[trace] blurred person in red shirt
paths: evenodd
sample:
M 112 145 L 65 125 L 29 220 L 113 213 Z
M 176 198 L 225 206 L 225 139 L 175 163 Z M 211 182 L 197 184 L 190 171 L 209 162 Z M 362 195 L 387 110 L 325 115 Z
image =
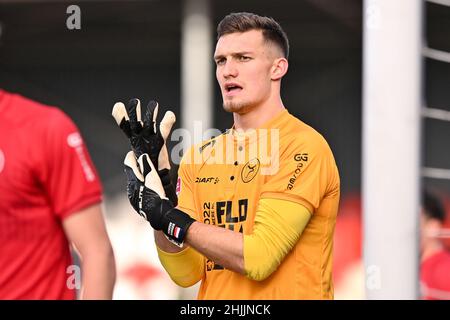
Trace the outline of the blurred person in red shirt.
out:
M 421 295 L 422 299 L 431 300 L 450 300 L 450 252 L 445 246 L 442 239 L 443 230 L 445 218 L 445 210 L 443 205 L 439 199 L 428 191 L 424 191 L 422 202 L 423 204 L 420 217 L 420 223 L 421 235 L 420 240 L 421 258 L 420 273 Z
M 57 108 L 46 106 L 16 94 L 12 94 L 0 89 L 0 299 L 76 299 L 76 290 L 81 286 L 81 297 L 85 299 L 111 299 L 115 280 L 115 263 L 112 248 L 106 230 L 101 207 L 102 199 L 102 191 L 100 182 L 85 145 L 77 128 L 68 116 Z M 77 274 L 77 268 L 73 263 L 69 245 L 74 246 L 81 258 L 81 274 Z

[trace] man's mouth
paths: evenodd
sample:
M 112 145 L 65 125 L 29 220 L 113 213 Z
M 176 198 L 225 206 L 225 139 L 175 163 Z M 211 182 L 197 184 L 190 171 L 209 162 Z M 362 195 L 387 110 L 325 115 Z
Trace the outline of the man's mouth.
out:
M 224 89 L 225 87 L 225 92 L 231 94 L 239 91 L 243 89 L 241 86 L 235 83 L 228 83 L 230 84 L 225 84 Z

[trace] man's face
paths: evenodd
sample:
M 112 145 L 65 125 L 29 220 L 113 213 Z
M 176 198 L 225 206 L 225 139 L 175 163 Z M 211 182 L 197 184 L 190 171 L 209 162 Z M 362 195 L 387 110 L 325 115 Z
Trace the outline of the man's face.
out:
M 420 248 L 422 252 L 426 249 L 430 242 L 434 242 L 438 239 L 436 235 L 440 233 L 442 226 L 442 222 L 437 219 L 432 218 L 428 216 L 422 207 L 421 211 L 419 223 L 420 223 Z
M 228 34 L 220 37 L 217 43 L 214 57 L 216 64 L 216 76 L 221 89 L 224 109 L 229 112 L 234 112 L 242 114 L 263 103 L 269 98 L 271 89 L 271 69 L 276 58 L 277 50 L 273 45 L 264 41 L 262 31 L 258 30 L 253 30 L 245 32 Z

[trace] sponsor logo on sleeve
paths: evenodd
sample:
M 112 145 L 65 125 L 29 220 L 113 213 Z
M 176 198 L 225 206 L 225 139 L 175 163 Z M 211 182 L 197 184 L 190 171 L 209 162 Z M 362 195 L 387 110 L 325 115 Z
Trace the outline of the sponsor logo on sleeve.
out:
M 288 190 L 292 190 L 297 179 L 300 175 L 302 171 L 305 164 L 304 163 L 308 161 L 308 153 L 299 153 L 294 155 L 294 159 L 297 163 L 296 168 L 294 172 L 290 178 L 286 188 Z
M 91 182 L 95 180 L 95 176 L 94 172 L 88 162 L 85 153 L 83 146 L 83 141 L 80 134 L 77 132 L 73 132 L 67 136 L 67 140 L 68 146 L 74 149 L 77 155 L 84 173 L 87 181 Z
M 176 190 L 176 194 L 177 196 L 179 195 L 181 191 L 181 187 L 182 183 L 181 177 L 178 177 L 177 180 Z
M 299 153 L 294 156 L 294 160 L 297 161 L 308 161 L 308 153 Z
M 77 132 L 75 132 L 68 135 L 67 140 L 68 145 L 73 148 L 81 147 L 83 143 L 83 141 L 80 134 Z
M 0 173 L 2 172 L 5 164 L 5 158 L 4 154 L 0 148 Z

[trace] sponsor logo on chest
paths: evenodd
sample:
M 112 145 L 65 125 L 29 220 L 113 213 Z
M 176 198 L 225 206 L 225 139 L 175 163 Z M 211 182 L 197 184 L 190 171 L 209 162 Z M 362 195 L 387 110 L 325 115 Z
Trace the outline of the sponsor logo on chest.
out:
M 218 177 L 196 177 L 195 183 L 204 183 L 206 184 L 211 183 L 216 184 L 220 181 Z

